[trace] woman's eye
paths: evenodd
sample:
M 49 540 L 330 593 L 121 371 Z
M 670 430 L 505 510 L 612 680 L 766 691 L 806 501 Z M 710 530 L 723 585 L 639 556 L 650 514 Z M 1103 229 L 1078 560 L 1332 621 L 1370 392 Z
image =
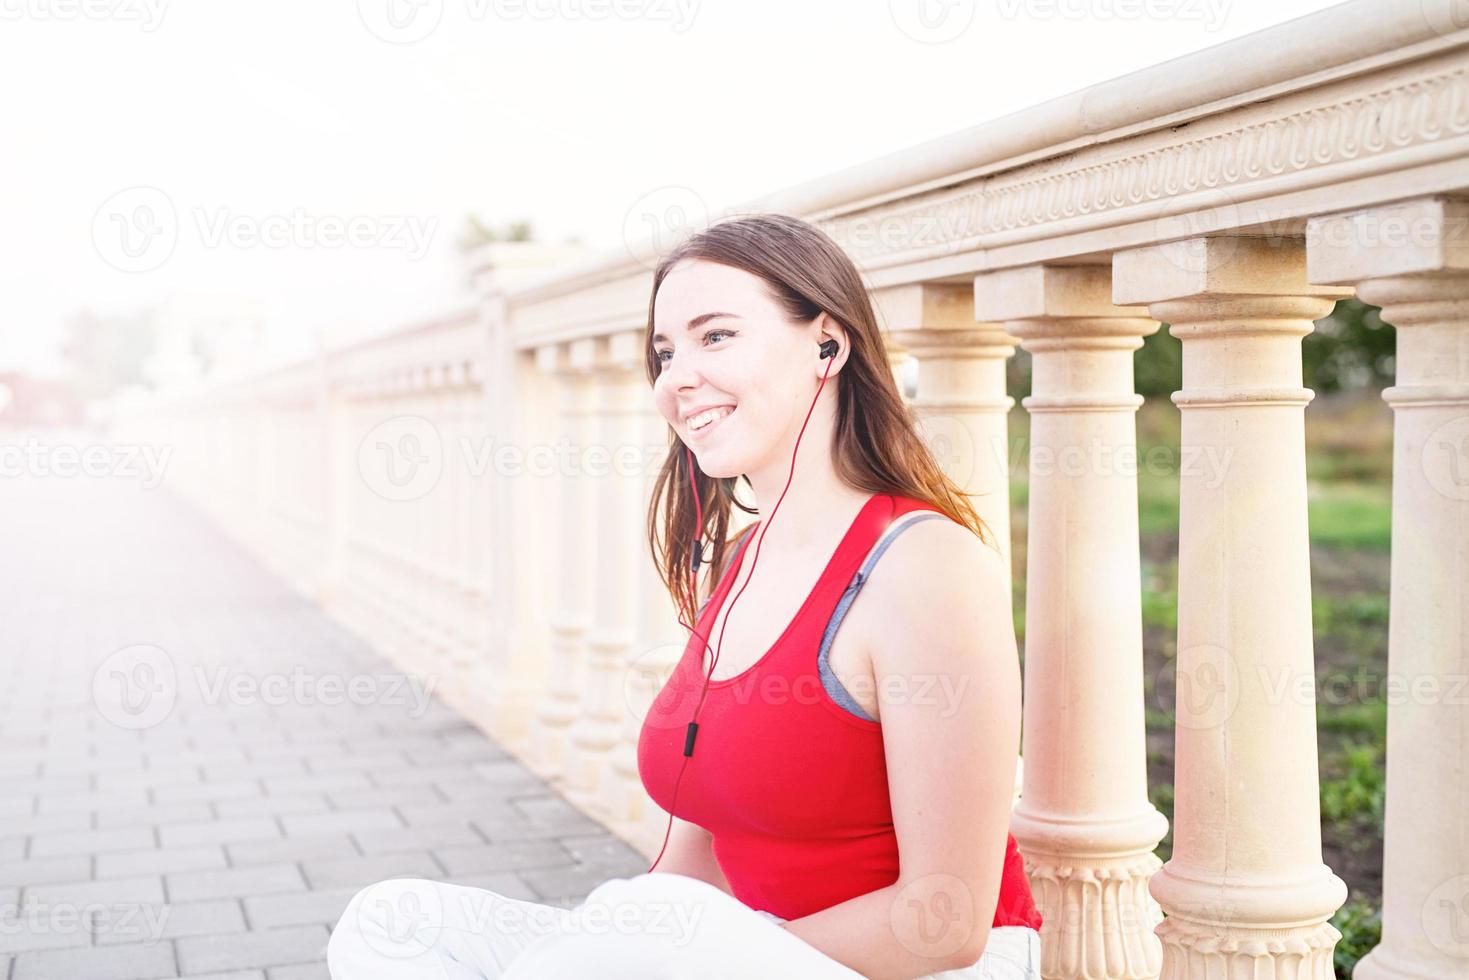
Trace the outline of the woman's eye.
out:
M 718 335 L 733 336 L 735 332 L 716 328 L 705 333 L 702 339 L 706 346 L 712 336 Z M 672 355 L 672 350 L 665 349 L 655 352 L 655 356 L 661 365 L 668 363 L 664 355 Z

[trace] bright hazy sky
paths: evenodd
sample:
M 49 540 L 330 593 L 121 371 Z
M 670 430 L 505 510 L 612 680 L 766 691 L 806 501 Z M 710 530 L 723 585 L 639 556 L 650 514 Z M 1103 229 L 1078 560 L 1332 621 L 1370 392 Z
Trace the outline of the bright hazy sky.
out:
M 630 213 L 670 184 L 688 189 L 712 211 L 1330 6 L 1318 0 L 408 0 L 0 0 L 0 370 L 17 367 L 53 374 L 61 323 L 77 310 L 120 315 L 167 302 L 186 310 L 259 311 L 273 353 L 305 351 L 316 328 L 335 339 L 382 331 L 456 306 L 465 285 L 454 241 L 471 209 L 493 223 L 530 219 L 542 240 L 617 247 Z M 177 221 L 162 253 L 124 237 L 167 226 L 168 212 Z M 331 224 L 349 221 L 356 244 L 342 244 Z M 926 9 L 940 26 L 926 35 L 918 16 Z

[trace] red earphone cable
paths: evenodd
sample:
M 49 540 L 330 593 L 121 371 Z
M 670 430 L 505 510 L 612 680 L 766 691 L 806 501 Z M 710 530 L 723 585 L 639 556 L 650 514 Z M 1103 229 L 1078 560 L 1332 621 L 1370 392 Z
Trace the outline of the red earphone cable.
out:
M 753 573 L 758 563 L 759 548 L 764 536 L 793 480 L 796 458 L 802 436 L 835 360 L 834 355 L 827 366 L 793 448 L 791 467 L 787 482 L 771 512 L 769 519 L 755 541 L 755 552 L 752 558 L 751 570 L 740 590 L 731 600 L 728 607 L 730 611 L 753 577 Z M 675 813 L 679 786 L 693 748 L 691 740 L 676 777 L 670 809 L 668 829 L 658 855 L 648 871 L 653 871 L 665 851 L 671 832 L 673 818 Z M 705 675 L 704 685 L 691 722 L 696 737 L 697 719 L 707 694 L 707 688 L 717 661 L 724 631 L 730 613 L 726 612 L 713 653 L 713 658 Z M 702 508 L 694 475 L 695 466 L 691 450 L 685 445 L 688 474 L 696 510 L 696 527 L 702 532 L 704 523 Z M 691 568 L 691 594 L 697 595 L 697 568 Z M 679 618 L 678 622 L 698 637 L 697 629 Z M 707 637 L 700 636 L 706 651 L 710 649 Z M 694 547 L 701 548 L 697 535 L 694 540 Z M 700 662 L 704 658 L 701 651 Z

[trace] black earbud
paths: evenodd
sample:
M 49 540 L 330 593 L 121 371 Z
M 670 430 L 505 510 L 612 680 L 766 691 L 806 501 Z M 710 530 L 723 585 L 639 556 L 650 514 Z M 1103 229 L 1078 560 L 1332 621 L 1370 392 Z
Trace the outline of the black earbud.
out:
M 820 358 L 828 358 L 833 357 L 837 354 L 839 347 L 838 342 L 834 340 L 829 340 L 824 342 L 820 346 Z

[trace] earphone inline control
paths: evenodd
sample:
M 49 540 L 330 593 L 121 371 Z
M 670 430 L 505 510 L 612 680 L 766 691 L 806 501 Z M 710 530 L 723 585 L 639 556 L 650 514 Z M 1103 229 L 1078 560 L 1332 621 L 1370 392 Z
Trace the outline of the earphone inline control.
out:
M 723 631 L 728 621 L 728 611 L 721 626 L 720 635 L 713 650 L 713 657 L 704 678 L 704 685 L 687 728 L 680 769 L 675 781 L 669 816 L 669 827 L 659 854 L 647 871 L 652 872 L 666 849 L 676 809 L 678 790 L 688 759 L 692 757 L 699 726 L 697 719 L 702 708 L 722 644 Z M 826 340 L 819 345 L 820 359 L 830 359 L 793 447 L 791 470 L 785 486 L 771 511 L 765 530 L 773 520 L 794 476 L 795 460 L 804 431 L 825 384 L 839 347 L 837 340 Z M 696 526 L 702 531 L 704 522 L 700 500 L 694 474 L 695 466 L 691 449 L 685 445 L 688 474 L 696 511 Z M 697 578 L 704 545 L 696 535 L 691 564 L 691 593 L 697 595 Z M 753 577 L 754 571 L 758 563 L 759 547 L 764 535 L 763 530 L 756 542 L 750 573 L 741 589 L 730 601 L 730 611 Z M 697 636 L 696 626 L 688 624 L 678 621 Z M 699 636 L 706 650 L 710 650 L 707 637 Z M 701 650 L 700 663 L 704 659 Z

